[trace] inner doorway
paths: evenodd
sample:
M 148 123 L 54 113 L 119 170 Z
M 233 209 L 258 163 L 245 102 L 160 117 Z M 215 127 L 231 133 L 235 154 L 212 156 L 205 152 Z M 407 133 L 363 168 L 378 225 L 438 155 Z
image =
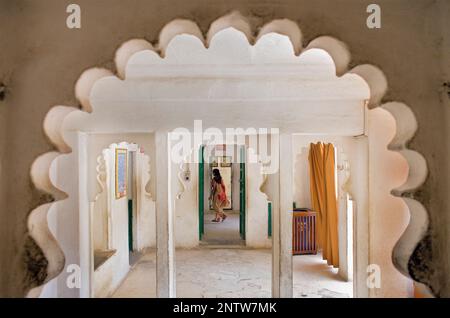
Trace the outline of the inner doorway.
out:
M 241 246 L 245 245 L 246 196 L 245 167 L 245 146 L 241 145 L 236 145 L 219 144 L 215 145 L 204 145 L 200 146 L 199 175 L 198 191 L 199 195 L 199 238 L 202 245 L 228 245 Z M 216 223 L 216 213 L 214 205 L 212 183 L 215 169 L 220 174 L 228 201 L 223 208 L 225 219 Z
M 353 297 L 354 293 L 353 282 L 353 256 L 355 252 L 353 244 L 353 220 L 363 199 L 367 194 L 367 169 L 364 165 L 364 158 L 367 154 L 366 137 L 360 136 L 309 135 L 309 136 L 298 134 L 293 136 L 294 182 L 293 248 L 293 296 L 297 298 L 325 297 L 342 298 Z M 350 196 L 349 189 L 350 182 L 357 188 Z

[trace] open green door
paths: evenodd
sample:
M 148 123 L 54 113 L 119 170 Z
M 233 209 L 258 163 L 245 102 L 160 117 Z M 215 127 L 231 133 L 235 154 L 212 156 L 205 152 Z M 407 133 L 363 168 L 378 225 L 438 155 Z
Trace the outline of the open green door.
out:
M 245 240 L 245 231 L 246 209 L 246 196 L 245 179 L 246 181 L 245 172 L 245 165 L 246 159 L 245 146 L 240 146 L 240 177 L 239 181 L 240 189 L 240 226 L 239 224 L 240 231 L 240 235 L 243 240 Z
M 199 165 L 198 172 L 199 170 L 198 181 L 198 190 L 199 188 L 198 196 L 199 218 L 199 240 L 203 240 L 202 239 L 204 232 L 204 150 L 205 146 L 201 144 L 199 151 Z

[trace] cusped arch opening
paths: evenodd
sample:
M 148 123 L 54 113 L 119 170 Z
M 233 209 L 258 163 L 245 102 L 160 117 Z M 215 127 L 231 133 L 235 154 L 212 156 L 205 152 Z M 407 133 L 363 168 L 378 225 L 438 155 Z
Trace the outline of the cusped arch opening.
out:
M 350 54 L 346 45 L 337 39 L 325 36 L 314 39 L 303 49 L 301 30 L 290 20 L 276 20 L 263 27 L 258 35 L 254 47 L 258 47 L 258 42 L 271 41 L 270 34 L 280 34 L 290 41 L 292 57 L 314 49 L 320 49 L 326 52 L 334 62 L 334 73 L 340 77 L 355 74 L 362 78 L 370 90 L 368 105 L 372 108 L 380 106 L 391 114 L 395 119 L 397 131 L 390 144 L 389 149 L 400 153 L 408 163 L 409 167 L 408 175 L 404 184 L 392 191 L 393 195 L 402 197 L 410 209 L 411 219 L 405 233 L 399 240 L 393 252 L 393 260 L 396 267 L 405 275 L 409 276 L 407 264 L 412 251 L 426 231 L 428 218 L 425 208 L 416 200 L 405 198 L 405 194 L 411 192 L 423 183 L 427 173 L 426 163 L 421 155 L 407 148 L 407 141 L 413 136 L 417 126 L 414 116 L 407 105 L 394 103 L 380 105 L 388 87 L 386 78 L 380 69 L 371 65 L 361 65 L 349 70 Z M 196 24 L 187 20 L 176 20 L 170 23 L 161 31 L 156 51 L 148 41 L 137 39 L 128 41 L 122 45 L 116 53 L 116 64 L 118 77 L 126 81 L 129 72 L 133 72 L 145 58 L 145 54 L 155 54 L 158 50 L 165 60 L 171 53 L 173 58 L 177 58 L 176 50 L 169 52 L 176 41 L 186 42 L 186 35 L 196 37 L 203 50 L 199 45 L 198 52 L 207 52 L 214 47 L 215 36 L 219 37 L 231 30 L 236 30 L 243 35 L 247 43 L 241 41 L 236 47 L 238 48 L 253 42 L 253 32 L 247 20 L 238 13 L 234 12 L 224 17 L 220 18 L 212 24 L 205 38 Z M 70 142 L 65 141 L 63 123 L 68 118 L 78 117 L 87 118 L 93 115 L 85 115 L 71 107 L 57 106 L 51 109 L 44 124 L 44 130 L 52 142 L 61 153 L 70 153 Z M 55 277 L 60 269 L 63 257 L 57 244 L 46 244 L 52 240 L 51 235 L 44 230 L 38 236 L 33 229 L 41 227 L 45 229 L 46 223 L 45 217 L 33 217 L 33 212 L 29 219 L 30 234 L 44 251 L 45 255 L 57 255 L 48 260 L 50 264 L 47 270 L 49 278 Z M 94 86 L 103 79 L 111 78 L 114 74 L 108 70 L 95 68 L 84 72 L 76 84 L 75 94 L 82 107 L 82 112 L 93 112 L 91 97 Z M 30 171 L 35 186 L 49 193 L 57 192 L 48 180 L 49 166 L 57 155 L 53 153 L 37 159 L 33 166 L 41 168 Z M 228 48 L 217 46 L 224 59 L 232 60 L 234 52 Z M 286 59 L 291 58 L 282 52 L 277 58 Z M 41 212 L 43 206 L 36 209 L 36 214 L 46 214 Z M 201 59 L 197 59 L 195 63 L 202 64 Z M 181 62 L 186 58 L 180 55 Z M 138 78 L 140 74 L 135 74 L 134 79 Z M 267 56 L 261 56 L 263 61 Z M 231 53 L 231 58 L 226 56 Z

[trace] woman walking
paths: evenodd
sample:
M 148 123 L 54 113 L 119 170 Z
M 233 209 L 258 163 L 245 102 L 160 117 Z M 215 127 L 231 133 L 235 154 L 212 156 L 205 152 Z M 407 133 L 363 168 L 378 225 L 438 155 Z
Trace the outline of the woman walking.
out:
M 227 217 L 222 208 L 230 204 L 226 194 L 226 190 L 225 185 L 221 176 L 219 169 L 213 169 L 213 177 L 211 183 L 211 192 L 210 199 L 212 199 L 212 205 L 216 213 L 215 218 L 211 222 L 223 222 Z

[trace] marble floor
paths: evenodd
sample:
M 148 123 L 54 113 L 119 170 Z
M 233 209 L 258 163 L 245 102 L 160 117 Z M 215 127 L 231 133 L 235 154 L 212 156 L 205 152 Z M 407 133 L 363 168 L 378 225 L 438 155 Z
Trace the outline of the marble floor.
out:
M 239 212 L 233 211 L 225 211 L 227 216 L 226 220 L 220 223 L 216 223 L 211 221 L 215 218 L 215 214 L 211 212 L 205 213 L 204 222 L 205 231 L 201 245 L 235 245 L 242 246 L 246 243 L 240 238 L 239 227 Z
M 228 218 L 222 223 L 211 222 L 215 215 L 211 212 L 205 213 L 205 232 L 200 247 L 196 249 L 176 249 L 176 279 L 177 297 L 184 298 L 192 297 L 199 298 L 207 297 L 232 298 L 268 298 L 271 294 L 271 249 L 247 249 L 239 233 L 239 214 L 231 211 L 226 211 Z M 319 298 L 334 297 L 352 297 L 352 283 L 342 281 L 339 277 L 336 270 L 331 268 L 322 260 L 320 255 L 299 255 L 293 257 L 293 293 L 295 298 L 302 298 L 315 297 Z M 151 251 L 135 257 L 132 270 L 112 297 L 155 297 L 156 293 L 155 268 L 155 253 Z
M 196 249 L 176 251 L 176 273 L 177 297 L 181 298 L 194 297 L 209 297 L 252 298 L 259 297 L 263 298 L 270 297 L 271 283 L 271 250 L 236 248 L 217 248 L 203 247 Z M 320 255 L 302 255 L 293 257 L 293 274 L 294 298 L 306 298 L 310 297 L 323 298 L 352 297 L 352 283 L 342 281 L 337 274 L 337 270 L 332 269 L 322 260 Z M 118 298 L 141 297 L 155 297 L 155 252 L 148 252 L 135 264 L 127 277 L 112 297 Z

